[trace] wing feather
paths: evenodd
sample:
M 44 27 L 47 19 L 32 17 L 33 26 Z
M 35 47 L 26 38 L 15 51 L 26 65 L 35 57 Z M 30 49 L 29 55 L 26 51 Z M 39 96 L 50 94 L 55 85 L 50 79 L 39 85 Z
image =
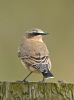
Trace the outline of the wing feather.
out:
M 47 66 L 50 67 L 49 59 L 49 55 L 48 50 L 45 44 L 40 42 L 36 42 L 36 43 L 32 41 L 24 41 L 20 46 L 19 50 L 18 51 L 18 57 L 22 59 L 21 60 L 29 66 L 29 67 L 33 67 L 37 69 L 42 70 L 40 69 L 43 67 L 45 69 L 44 65 L 45 66 L 49 65 Z M 40 66 L 43 66 L 41 68 L 40 67 Z

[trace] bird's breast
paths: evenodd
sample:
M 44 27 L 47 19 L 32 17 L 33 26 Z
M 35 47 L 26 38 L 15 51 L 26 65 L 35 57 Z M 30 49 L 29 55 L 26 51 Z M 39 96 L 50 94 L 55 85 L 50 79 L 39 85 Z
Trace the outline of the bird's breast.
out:
M 28 41 L 30 42 L 26 43 L 25 47 L 27 44 L 27 51 L 28 49 L 30 53 L 34 53 L 32 54 L 38 56 L 40 55 L 44 56 L 42 55 L 48 55 L 48 50 L 45 44 L 45 43 L 33 41 Z

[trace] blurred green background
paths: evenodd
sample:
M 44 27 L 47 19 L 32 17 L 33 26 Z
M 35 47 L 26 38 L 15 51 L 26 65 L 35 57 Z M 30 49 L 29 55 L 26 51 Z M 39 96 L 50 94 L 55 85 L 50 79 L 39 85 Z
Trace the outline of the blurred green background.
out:
M 59 80 L 63 80 L 67 82 L 74 82 L 74 0 L 0 0 L 0 80 L 3 81 L 12 81 L 21 80 L 29 73 L 28 70 L 25 70 L 17 56 L 17 49 L 20 43 L 21 37 L 26 33 L 24 32 L 32 28 L 39 28 L 47 32 L 52 33 L 49 35 L 44 37 L 44 40 L 47 45 L 50 52 L 50 55 L 52 63 L 52 70 L 50 70 L 54 73 L 55 77 L 54 79 L 50 79 L 49 82 L 56 82 Z M 40 80 L 42 79 L 42 75 L 40 74 L 32 74 L 29 78 L 29 80 L 34 81 Z

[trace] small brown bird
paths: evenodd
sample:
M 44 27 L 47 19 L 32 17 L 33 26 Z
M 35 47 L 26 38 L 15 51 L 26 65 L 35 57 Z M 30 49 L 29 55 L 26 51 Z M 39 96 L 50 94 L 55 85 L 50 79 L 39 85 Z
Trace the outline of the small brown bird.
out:
M 45 35 L 49 34 L 44 32 L 40 29 L 34 29 L 30 31 L 25 33 L 25 35 L 22 41 L 18 50 L 18 56 L 21 60 L 22 64 L 23 64 L 25 68 L 25 65 L 30 71 L 29 75 L 26 77 L 25 78 L 23 81 L 25 81 L 32 72 L 37 71 L 42 73 L 43 77 L 43 81 L 46 79 L 50 78 L 54 78 L 53 74 L 50 72 L 51 66 L 51 62 L 49 57 L 49 53 L 47 48 L 45 44 L 42 39 L 43 34 L 44 35 Z

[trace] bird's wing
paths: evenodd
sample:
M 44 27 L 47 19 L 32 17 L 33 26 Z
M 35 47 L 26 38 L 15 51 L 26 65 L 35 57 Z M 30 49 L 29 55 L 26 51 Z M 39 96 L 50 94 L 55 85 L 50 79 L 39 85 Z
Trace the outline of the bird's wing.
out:
M 24 63 L 25 63 L 29 66 L 31 66 L 35 68 L 40 70 L 44 68 L 46 68 L 47 65 L 50 66 L 52 65 L 49 63 L 49 55 L 48 57 L 49 53 L 48 55 L 48 50 L 45 44 L 40 42 L 36 42 L 36 43 L 32 41 L 24 41 L 26 42 L 22 43 L 18 51 L 18 57 L 20 57 Z

